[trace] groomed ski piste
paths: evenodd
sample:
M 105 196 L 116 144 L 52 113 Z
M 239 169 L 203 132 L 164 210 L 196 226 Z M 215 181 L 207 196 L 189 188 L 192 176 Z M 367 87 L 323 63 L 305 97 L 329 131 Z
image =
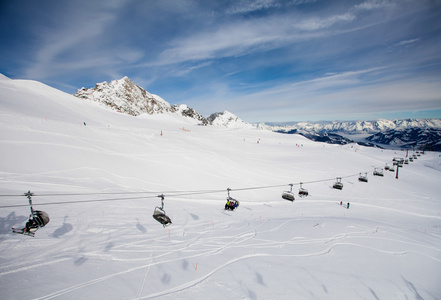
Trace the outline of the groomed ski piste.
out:
M 5 299 L 441 299 L 441 153 L 427 152 L 399 170 L 398 180 L 395 172 L 384 171 L 384 177 L 372 176 L 374 168 L 392 164 L 393 157 L 405 157 L 405 152 L 362 147 L 354 144 L 342 146 L 312 142 L 298 135 L 286 135 L 249 128 L 225 128 L 213 126 L 199 126 L 189 119 L 170 114 L 127 116 L 32 81 L 14 80 L 2 77 L 0 81 L 1 132 L 0 183 L 0 298 Z M 29 215 L 29 206 L 24 193 L 32 191 L 34 208 L 48 213 L 50 222 L 32 237 L 12 233 L 11 227 L 24 227 Z M 164 210 L 173 222 L 165 228 L 152 217 L 155 207 L 161 205 L 160 194 L 164 194 Z M 224 210 L 228 187 L 232 197 L 240 201 L 240 206 L 232 212 Z M 282 192 L 289 189 L 292 182 L 295 202 L 282 199 Z M 310 194 L 302 198 L 297 195 L 300 181 Z M 331 188 L 338 176 L 344 185 L 342 191 Z M 359 172 L 368 172 L 368 183 L 358 181 Z

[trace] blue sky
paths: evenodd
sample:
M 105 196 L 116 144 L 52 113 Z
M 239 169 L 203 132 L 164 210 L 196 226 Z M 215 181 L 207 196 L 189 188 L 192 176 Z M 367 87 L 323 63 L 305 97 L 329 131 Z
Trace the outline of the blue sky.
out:
M 104 1 L 32 0 L 2 0 L 0 4 L 0 73 L 15 79 L 33 79 L 70 93 L 82 87 L 93 87 L 98 82 L 109 81 L 127 76 L 135 83 L 173 104 L 187 104 L 206 116 L 214 112 L 228 110 L 249 122 L 275 122 L 333 120 L 372 120 L 382 118 L 441 118 L 441 0 L 225 0 L 221 1 L 199 0 L 108 0 Z

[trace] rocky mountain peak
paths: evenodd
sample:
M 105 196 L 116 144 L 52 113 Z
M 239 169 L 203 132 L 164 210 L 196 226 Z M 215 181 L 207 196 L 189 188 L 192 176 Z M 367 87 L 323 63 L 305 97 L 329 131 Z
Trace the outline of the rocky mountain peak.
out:
M 228 128 L 245 127 L 250 128 L 254 126 L 242 120 L 238 117 L 232 113 L 228 111 L 223 111 L 225 112 L 219 112 L 211 114 L 207 119 L 209 123 L 209 124 L 217 126 L 230 127 Z
M 121 79 L 108 82 L 97 83 L 94 88 L 81 88 L 73 96 L 98 102 L 110 107 L 116 111 L 135 116 L 145 113 L 149 114 L 162 113 L 172 110 L 170 104 L 161 98 L 151 94 L 139 86 L 135 84 L 126 76 Z

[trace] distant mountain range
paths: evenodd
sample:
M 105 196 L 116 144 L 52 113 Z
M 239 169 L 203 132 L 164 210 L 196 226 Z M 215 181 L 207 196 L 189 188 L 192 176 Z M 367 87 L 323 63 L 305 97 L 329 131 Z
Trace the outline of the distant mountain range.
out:
M 98 83 L 92 88 L 81 88 L 73 96 L 101 103 L 116 111 L 134 116 L 142 114 L 151 114 L 172 113 L 193 119 L 200 125 L 211 125 L 232 128 L 250 128 L 255 127 L 262 130 L 269 130 L 281 133 L 302 135 L 311 140 L 335 144 L 357 143 L 362 145 L 385 148 L 405 148 L 409 149 L 416 148 L 423 148 L 441 151 L 441 119 L 417 119 L 362 121 L 300 122 L 288 125 L 271 125 L 263 123 L 256 125 L 245 122 L 235 115 L 227 111 L 214 113 L 207 117 L 203 116 L 194 109 L 184 104 L 180 105 L 171 105 L 159 96 L 151 94 L 131 81 L 127 76 L 119 80 Z
M 363 145 L 383 148 L 426 149 L 441 151 L 441 119 L 405 119 L 403 120 L 390 120 L 362 121 L 322 122 L 318 123 L 308 122 L 300 122 L 295 124 L 282 126 L 274 125 L 259 124 L 260 128 L 288 134 L 299 134 L 304 136 L 311 140 L 336 144 L 340 144 L 357 143 Z
M 289 125 L 279 126 L 281 125 L 267 125 L 263 123 L 259 126 L 275 131 L 290 131 L 294 130 L 301 131 L 319 133 L 328 133 L 332 132 L 337 133 L 355 134 L 368 133 L 374 134 L 376 133 L 394 129 L 394 130 L 398 130 L 412 128 L 441 128 L 441 119 L 414 119 L 386 120 L 369 121 L 343 121 L 321 122 L 300 122 Z

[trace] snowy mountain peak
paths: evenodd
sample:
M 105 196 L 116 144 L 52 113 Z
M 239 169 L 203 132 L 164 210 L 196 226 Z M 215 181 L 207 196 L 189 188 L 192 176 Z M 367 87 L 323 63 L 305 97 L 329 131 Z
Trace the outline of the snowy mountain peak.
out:
M 228 111 L 223 111 L 225 112 L 219 112 L 211 114 L 207 119 L 208 121 L 211 125 L 220 126 L 231 128 L 250 128 L 254 127 L 253 125 L 246 122 L 242 120 L 238 117 L 232 113 Z
M 127 76 L 126 76 L 121 79 L 108 82 L 97 83 L 94 88 L 82 88 L 75 93 L 74 96 L 105 104 L 115 110 L 120 112 L 135 116 L 145 113 L 150 114 L 159 113 L 163 113 L 167 111 L 171 111 L 171 107 L 169 103 L 157 96 L 151 94 L 131 81 Z
M 280 131 L 293 131 L 291 130 L 304 131 L 317 133 L 334 132 L 339 132 L 351 134 L 364 133 L 368 133 L 372 134 L 387 130 L 396 129 L 396 130 L 410 128 L 441 128 L 441 119 L 415 119 L 393 120 L 387 120 L 381 119 L 374 121 L 338 121 L 314 123 L 312 122 L 299 122 L 292 125 L 280 126 L 272 126 L 273 130 Z

